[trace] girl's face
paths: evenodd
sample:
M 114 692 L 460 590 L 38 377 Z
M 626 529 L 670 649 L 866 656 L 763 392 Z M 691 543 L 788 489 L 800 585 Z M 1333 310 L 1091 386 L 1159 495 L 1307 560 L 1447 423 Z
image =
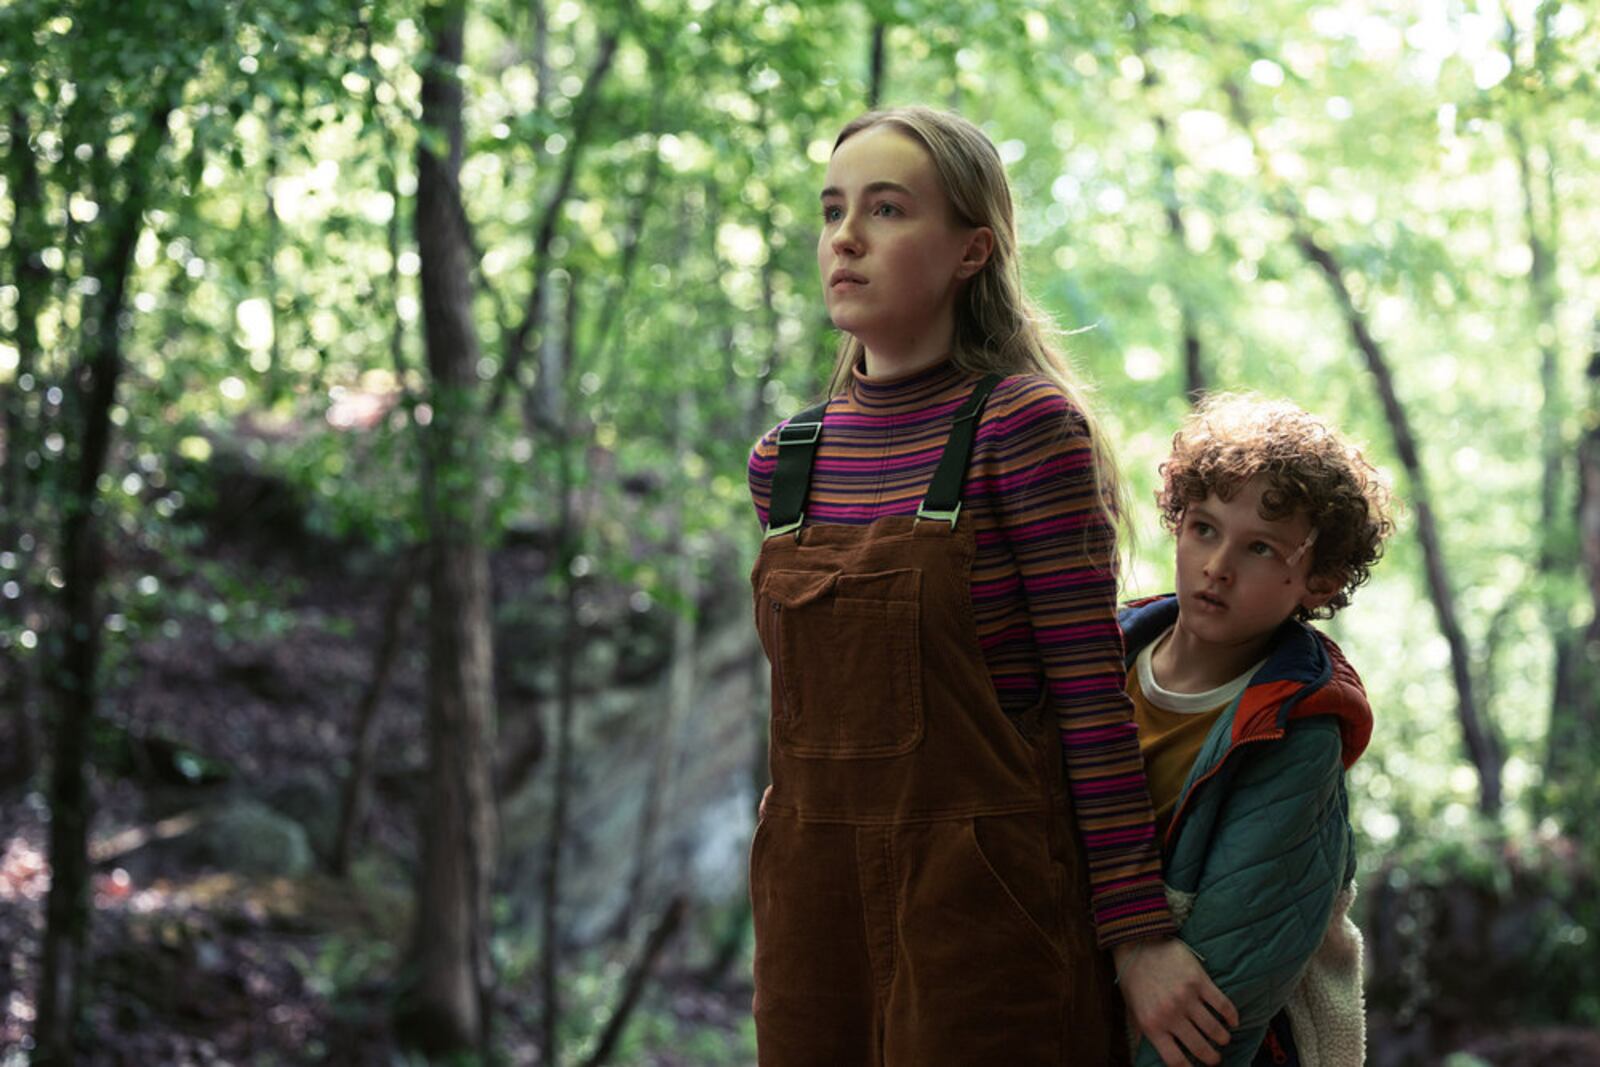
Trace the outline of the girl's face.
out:
M 877 375 L 918 369 L 948 355 L 954 331 L 954 307 L 960 285 L 983 267 L 993 247 L 993 234 L 988 228 L 959 225 L 940 182 L 931 156 L 917 141 L 890 124 L 863 129 L 839 146 L 830 160 L 821 196 L 823 224 L 816 252 L 828 312 L 835 326 L 855 336 L 867 348 L 867 373 Z

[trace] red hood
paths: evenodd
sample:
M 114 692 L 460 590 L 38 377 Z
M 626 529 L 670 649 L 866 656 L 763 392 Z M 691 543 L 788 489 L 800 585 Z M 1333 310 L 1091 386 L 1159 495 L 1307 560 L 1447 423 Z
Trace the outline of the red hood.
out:
M 1326 682 L 1307 691 L 1308 681 L 1296 679 L 1284 679 L 1251 685 L 1242 696 L 1233 724 L 1233 742 L 1278 733 L 1286 720 L 1331 714 L 1337 719 L 1341 735 L 1343 764 L 1348 770 L 1366 749 L 1371 737 L 1374 719 L 1362 682 L 1335 642 L 1321 633 L 1314 633 L 1330 663 Z M 1287 703 L 1287 716 L 1282 712 Z

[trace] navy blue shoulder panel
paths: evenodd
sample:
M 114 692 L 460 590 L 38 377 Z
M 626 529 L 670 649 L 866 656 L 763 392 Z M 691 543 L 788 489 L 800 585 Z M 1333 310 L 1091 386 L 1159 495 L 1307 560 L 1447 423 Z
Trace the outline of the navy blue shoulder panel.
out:
M 1276 722 L 1279 729 L 1285 726 L 1296 704 L 1328 683 L 1332 675 L 1333 662 L 1317 633 L 1306 624 L 1290 618 L 1281 625 L 1274 638 L 1268 660 L 1251 679 L 1251 686 L 1287 681 L 1300 684 L 1301 688 L 1282 701 L 1277 710 Z
M 1130 669 L 1139 652 L 1175 622 L 1178 614 L 1178 605 L 1175 595 L 1168 594 L 1147 601 L 1125 607 L 1118 614 L 1118 623 L 1123 633 L 1125 648 L 1125 669 Z

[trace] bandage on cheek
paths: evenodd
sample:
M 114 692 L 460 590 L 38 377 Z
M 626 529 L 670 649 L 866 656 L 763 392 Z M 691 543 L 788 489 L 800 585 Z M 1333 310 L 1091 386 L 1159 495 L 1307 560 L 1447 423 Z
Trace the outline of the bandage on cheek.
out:
M 1319 532 L 1317 528 L 1313 527 L 1309 534 L 1286 560 L 1287 565 L 1293 567 L 1315 543 Z

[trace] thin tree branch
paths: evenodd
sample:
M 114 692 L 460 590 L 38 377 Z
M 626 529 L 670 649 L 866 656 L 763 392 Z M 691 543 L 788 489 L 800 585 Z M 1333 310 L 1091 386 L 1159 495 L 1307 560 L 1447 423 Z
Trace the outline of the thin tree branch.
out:
M 541 323 L 550 248 L 556 234 L 561 211 L 575 181 L 578 165 L 598 107 L 600 91 L 612 66 L 620 39 L 620 31 L 612 29 L 602 35 L 574 117 L 572 137 L 564 155 L 562 171 L 540 216 L 540 223 L 535 236 L 532 261 L 533 277 L 521 322 L 512 332 L 507 342 L 500 371 L 494 383 L 486 414 L 491 418 L 498 413 L 509 388 L 516 383 L 527 351 L 528 338 Z
M 656 961 L 680 926 L 686 909 L 685 898 L 681 894 L 673 896 L 652 930 L 642 951 L 629 970 L 623 981 L 623 991 L 607 1022 L 595 1049 L 583 1063 L 583 1067 L 603 1067 L 615 1052 L 617 1046 L 636 1007 Z
M 1406 470 L 1411 489 L 1410 502 L 1417 519 L 1417 533 L 1423 552 L 1426 578 L 1439 628 L 1450 649 L 1451 671 L 1458 697 L 1458 714 L 1467 753 L 1480 778 L 1479 809 L 1489 816 L 1497 816 L 1502 798 L 1501 774 L 1503 757 L 1492 727 L 1482 716 L 1475 698 L 1469 648 L 1459 621 L 1424 469 L 1410 424 L 1394 384 L 1387 357 L 1350 292 L 1338 257 L 1312 234 L 1294 192 L 1275 175 L 1269 158 L 1261 147 L 1241 88 L 1231 79 L 1222 80 L 1235 122 L 1250 138 L 1267 179 L 1277 188 L 1273 207 L 1291 226 L 1291 241 L 1308 263 L 1322 274 L 1347 325 L 1352 340 L 1373 377 L 1393 437 L 1397 455 Z

